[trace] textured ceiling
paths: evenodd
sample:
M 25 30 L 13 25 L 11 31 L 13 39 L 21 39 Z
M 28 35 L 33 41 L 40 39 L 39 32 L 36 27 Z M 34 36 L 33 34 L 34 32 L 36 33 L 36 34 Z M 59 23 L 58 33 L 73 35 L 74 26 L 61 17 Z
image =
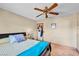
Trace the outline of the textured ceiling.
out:
M 44 9 L 45 6 L 49 6 L 48 7 L 53 3 L 0 3 L 0 8 L 2 8 L 14 13 L 15 13 L 22 16 L 35 20 L 45 19 L 43 15 L 37 18 L 35 17 L 41 13 L 41 12 L 34 10 L 35 7 L 39 8 Z M 79 12 L 79 3 L 59 3 L 59 6 L 54 9 L 53 11 L 58 12 L 59 12 L 59 15 L 58 16 L 50 15 L 49 14 L 49 19 L 50 17 L 53 18 L 57 18 L 58 17 L 70 15 L 74 13 Z

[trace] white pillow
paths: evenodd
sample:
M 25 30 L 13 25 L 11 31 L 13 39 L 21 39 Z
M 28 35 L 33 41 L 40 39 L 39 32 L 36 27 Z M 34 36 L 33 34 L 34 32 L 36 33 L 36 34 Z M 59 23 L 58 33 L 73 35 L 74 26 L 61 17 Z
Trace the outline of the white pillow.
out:
M 19 34 L 15 36 L 17 42 L 21 42 L 25 40 L 25 38 L 23 34 Z
M 9 35 L 10 43 L 14 43 L 17 42 L 15 36 L 13 35 Z
M 0 39 L 0 44 L 10 43 L 9 42 L 9 38 L 4 38 Z

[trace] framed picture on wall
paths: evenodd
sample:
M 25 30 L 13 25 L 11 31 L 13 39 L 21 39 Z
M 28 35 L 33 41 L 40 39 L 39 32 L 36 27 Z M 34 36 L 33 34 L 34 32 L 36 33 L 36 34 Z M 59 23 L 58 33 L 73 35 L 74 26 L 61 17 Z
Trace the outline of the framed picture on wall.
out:
M 55 29 L 56 27 L 56 23 L 52 23 L 51 26 L 52 29 Z

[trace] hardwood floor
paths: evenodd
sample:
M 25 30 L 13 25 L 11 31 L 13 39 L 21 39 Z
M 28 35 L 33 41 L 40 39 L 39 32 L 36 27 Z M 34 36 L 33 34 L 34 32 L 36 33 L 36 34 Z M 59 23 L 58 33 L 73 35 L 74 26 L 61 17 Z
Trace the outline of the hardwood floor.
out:
M 51 56 L 79 56 L 79 52 L 75 49 L 70 47 L 65 46 L 53 43 L 52 45 L 51 43 L 52 49 Z

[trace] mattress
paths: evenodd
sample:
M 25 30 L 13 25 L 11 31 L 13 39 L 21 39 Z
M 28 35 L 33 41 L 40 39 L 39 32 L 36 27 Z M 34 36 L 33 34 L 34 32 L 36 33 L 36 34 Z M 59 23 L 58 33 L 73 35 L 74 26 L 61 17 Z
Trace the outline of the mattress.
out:
M 32 40 L 28 39 L 28 40 L 18 43 L 12 43 L 14 44 L 10 43 L 0 45 L 0 56 L 15 56 L 26 50 L 27 50 L 32 47 L 36 45 L 36 44 L 40 42 L 38 41 Z

